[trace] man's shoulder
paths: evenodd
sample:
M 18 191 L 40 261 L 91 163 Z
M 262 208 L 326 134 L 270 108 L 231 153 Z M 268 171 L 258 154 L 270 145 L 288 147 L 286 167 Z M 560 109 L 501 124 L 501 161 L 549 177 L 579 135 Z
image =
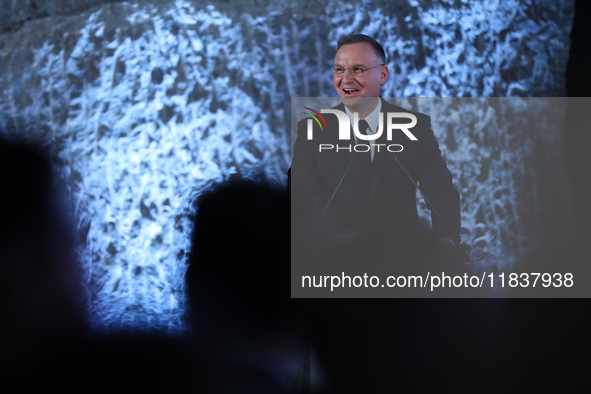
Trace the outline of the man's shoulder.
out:
M 381 113 L 394 112 L 400 112 L 412 114 L 416 116 L 418 124 L 424 124 L 425 122 L 430 125 L 430 117 L 425 114 L 420 112 L 414 111 L 392 104 L 387 101 L 382 97 L 382 106 Z M 298 128 L 303 128 L 307 122 L 308 119 L 313 119 L 309 116 L 298 121 Z M 338 110 L 344 112 L 346 111 L 345 106 L 342 102 L 330 109 L 334 110 Z M 323 118 L 328 122 L 336 121 L 336 117 L 328 116 Z
M 303 118 L 297 122 L 298 128 L 299 129 L 305 128 L 306 123 L 307 124 L 308 119 L 314 119 L 310 116 L 306 116 L 308 117 Z M 320 118 L 322 118 L 318 121 L 324 122 L 325 121 L 329 123 L 337 120 L 336 117 L 328 116 L 320 114 Z M 339 110 L 343 112 L 345 112 L 345 107 L 343 103 L 342 102 L 337 105 L 331 108 L 331 110 Z M 317 120 L 315 120 L 312 124 L 316 125 Z M 321 112 L 320 108 L 316 111 Z M 318 117 L 315 118 L 318 119 Z
M 428 122 L 430 123 L 430 117 L 423 113 L 415 111 L 410 110 L 390 103 L 382 97 L 382 108 L 381 113 L 392 112 L 400 112 L 412 114 L 416 116 L 419 123 Z
M 331 108 L 332 109 L 336 110 L 340 110 L 344 112 L 345 110 L 345 106 L 343 102 L 342 102 L 337 105 Z

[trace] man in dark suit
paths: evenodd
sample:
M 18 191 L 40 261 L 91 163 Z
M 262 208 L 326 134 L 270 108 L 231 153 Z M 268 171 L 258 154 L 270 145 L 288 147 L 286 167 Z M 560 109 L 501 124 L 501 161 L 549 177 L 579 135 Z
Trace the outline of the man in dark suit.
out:
M 431 211 L 433 230 L 431 239 L 443 250 L 452 250 L 460 244 L 460 219 L 459 194 L 453 185 L 451 176 L 434 137 L 428 116 L 392 105 L 380 97 L 380 88 L 387 80 L 389 73 L 383 48 L 372 38 L 359 33 L 339 39 L 333 70 L 333 84 L 343 103 L 332 109 L 342 111 L 341 120 L 349 118 L 353 131 L 350 141 L 340 139 L 339 118 L 329 111 L 323 111 L 327 130 L 305 119 L 298 123 L 298 136 L 294 146 L 290 178 L 294 211 L 292 217 L 300 229 L 307 226 L 301 222 L 322 218 L 321 222 L 333 233 L 354 233 L 363 235 L 357 246 L 366 251 L 372 250 L 374 256 L 389 255 L 395 250 L 421 248 L 419 240 L 427 238 L 419 225 L 416 203 L 416 191 L 414 181 L 418 183 Z M 395 129 L 388 135 L 388 114 L 393 114 L 389 123 L 401 124 L 416 121 L 416 125 Z M 372 140 L 374 134 L 380 134 L 380 127 L 382 131 L 380 137 Z

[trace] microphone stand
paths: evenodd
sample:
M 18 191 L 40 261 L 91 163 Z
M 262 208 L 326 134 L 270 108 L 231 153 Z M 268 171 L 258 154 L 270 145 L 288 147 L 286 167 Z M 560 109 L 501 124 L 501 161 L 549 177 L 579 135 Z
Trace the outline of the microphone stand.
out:
M 338 190 L 352 163 L 353 159 L 351 152 L 349 155 L 348 162 L 349 162 L 344 173 L 339 182 L 329 201 L 326 206 L 321 216 L 322 217 L 323 217 L 330 204 L 332 201 Z
M 432 210 L 437 216 L 443 224 L 449 233 L 451 234 L 451 231 L 445 222 L 423 192 L 405 168 L 400 162 L 397 157 L 398 156 L 393 156 L 394 159 L 403 170 L 411 181 L 412 182 L 423 197 L 426 203 L 430 206 Z M 468 257 L 469 261 L 472 266 L 473 264 L 472 260 Z M 461 245 L 455 245 L 458 249 Z

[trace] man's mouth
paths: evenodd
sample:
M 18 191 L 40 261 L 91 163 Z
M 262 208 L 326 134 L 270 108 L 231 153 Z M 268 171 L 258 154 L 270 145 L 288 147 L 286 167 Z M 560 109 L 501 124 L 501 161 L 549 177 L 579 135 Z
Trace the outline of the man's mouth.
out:
M 358 91 L 357 89 L 350 88 L 347 88 L 343 89 L 343 91 L 345 94 L 345 96 L 351 96 L 355 95 Z

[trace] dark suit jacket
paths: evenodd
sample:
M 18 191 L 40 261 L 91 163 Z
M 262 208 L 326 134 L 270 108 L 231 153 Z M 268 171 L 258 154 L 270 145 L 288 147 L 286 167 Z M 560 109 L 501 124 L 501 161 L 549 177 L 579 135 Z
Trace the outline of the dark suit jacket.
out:
M 373 169 L 369 170 L 361 155 L 370 153 L 350 153 L 344 149 L 319 150 L 319 144 L 330 144 L 343 147 L 355 144 L 355 140 L 347 141 L 338 139 L 338 121 L 334 114 L 323 114 L 329 130 L 323 130 L 314 122 L 313 140 L 307 140 L 306 118 L 298 123 L 298 136 L 294 146 L 292 165 L 290 172 L 290 184 L 295 209 L 303 208 L 302 214 L 307 208 L 315 207 L 314 214 L 319 218 L 342 178 L 342 183 L 322 218 L 335 231 L 360 230 L 371 233 L 418 234 L 419 224 L 416 203 L 416 188 L 404 169 L 416 181 L 427 198 L 442 218 L 444 224 L 432 210 L 431 214 L 434 236 L 448 238 L 459 244 L 460 240 L 460 217 L 459 194 L 453 185 L 451 176 L 432 131 L 429 117 L 423 114 L 409 111 L 382 100 L 382 115 L 384 119 L 384 131 L 377 143 L 403 145 L 401 153 L 390 153 L 383 146 L 374 154 Z M 401 130 L 394 130 L 392 141 L 386 141 L 386 112 L 403 112 L 415 114 L 418 124 L 410 130 L 419 141 L 411 141 Z M 346 112 L 343 103 L 334 108 Z

